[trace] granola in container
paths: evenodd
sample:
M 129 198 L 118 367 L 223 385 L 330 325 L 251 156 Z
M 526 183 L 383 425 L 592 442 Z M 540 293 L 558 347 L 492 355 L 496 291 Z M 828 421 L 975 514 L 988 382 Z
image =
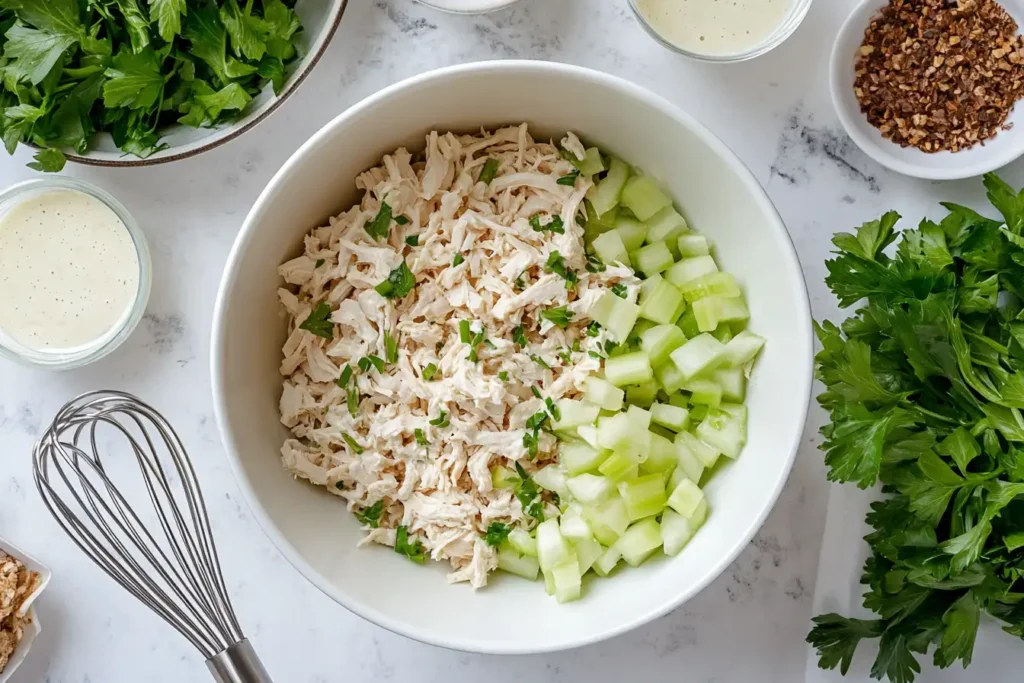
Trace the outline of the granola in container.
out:
M 0 550 L 0 674 L 4 671 L 18 645 L 23 638 L 27 626 L 31 625 L 31 617 L 26 604 L 31 596 L 35 593 L 41 582 L 41 574 L 30 570 L 18 559 Z

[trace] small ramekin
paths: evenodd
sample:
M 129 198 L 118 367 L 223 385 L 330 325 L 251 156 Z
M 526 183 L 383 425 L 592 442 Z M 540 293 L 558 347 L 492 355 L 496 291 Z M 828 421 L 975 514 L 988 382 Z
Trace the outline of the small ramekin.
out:
M 475 14 L 483 14 L 498 11 L 504 9 L 520 1 L 518 0 L 486 0 L 480 3 L 482 7 L 474 8 L 459 8 L 447 6 L 443 0 L 418 0 L 419 3 L 436 10 L 452 14 L 462 14 L 466 15 Z
M 0 214 L 8 207 L 32 195 L 51 190 L 68 190 L 82 192 L 102 202 L 116 214 L 128 231 L 138 256 L 139 270 L 139 284 L 133 303 L 116 327 L 95 344 L 83 349 L 67 352 L 38 351 L 22 346 L 0 330 L 0 356 L 4 357 L 29 366 L 52 370 L 65 370 L 80 367 L 103 358 L 122 344 L 134 330 L 143 316 L 149 297 L 151 285 L 151 261 L 150 252 L 143 232 L 126 208 L 106 191 L 89 183 L 73 178 L 55 176 L 30 180 L 16 184 L 0 193 Z
M 51 573 L 49 569 L 0 537 L 0 550 L 20 561 L 31 571 L 37 572 L 40 577 L 40 582 L 33 593 L 29 596 L 22 607 L 22 611 L 30 616 L 30 623 L 25 625 L 25 629 L 21 640 L 16 647 L 3 672 L 0 672 L 0 683 L 5 683 L 13 677 L 15 671 L 23 662 L 27 656 L 35 638 L 41 633 L 41 624 L 31 604 L 40 596 L 47 586 L 51 578 Z
M 794 0 L 787 17 L 763 42 L 748 51 L 739 53 L 720 55 L 703 54 L 686 50 L 671 42 L 655 30 L 648 22 L 646 18 L 638 8 L 635 0 L 629 0 L 629 5 L 641 26 L 658 42 L 665 47 L 679 54 L 695 60 L 712 63 L 733 63 L 746 61 L 764 55 L 780 45 L 792 35 L 802 23 L 810 8 L 812 0 Z

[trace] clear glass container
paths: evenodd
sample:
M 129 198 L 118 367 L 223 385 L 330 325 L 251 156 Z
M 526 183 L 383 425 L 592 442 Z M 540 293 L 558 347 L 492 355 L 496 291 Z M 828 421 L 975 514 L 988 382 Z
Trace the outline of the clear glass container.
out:
M 749 60 L 767 53 L 780 45 L 794 33 L 801 24 L 808 13 L 812 0 L 793 0 L 785 20 L 759 44 L 744 52 L 725 54 L 705 54 L 684 49 L 668 40 L 652 27 L 637 6 L 636 0 L 628 0 L 629 5 L 641 26 L 658 42 L 667 48 L 677 53 L 696 60 L 713 63 L 731 63 Z
M 134 219 L 124 206 L 107 192 L 93 185 L 80 180 L 64 177 L 48 177 L 19 183 L 0 193 L 0 217 L 17 205 L 33 196 L 55 190 L 76 191 L 93 197 L 108 207 L 120 220 L 128 231 L 137 255 L 138 265 L 138 287 L 132 302 L 111 329 L 93 341 L 83 346 L 67 350 L 32 349 L 21 344 L 0 327 L 0 355 L 26 365 L 53 370 L 65 370 L 83 366 L 106 356 L 123 343 L 137 326 L 143 316 L 149 297 L 151 285 L 151 259 L 149 249 L 143 233 Z

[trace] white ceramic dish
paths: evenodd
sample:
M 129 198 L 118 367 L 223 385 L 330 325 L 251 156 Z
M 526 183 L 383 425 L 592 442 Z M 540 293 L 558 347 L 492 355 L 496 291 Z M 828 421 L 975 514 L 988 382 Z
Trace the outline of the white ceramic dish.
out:
M 218 422 L 235 476 L 255 516 L 286 557 L 315 585 L 347 608 L 385 628 L 425 642 L 462 650 L 493 653 L 531 653 L 572 648 L 623 633 L 670 611 L 700 591 L 732 562 L 765 520 L 786 480 L 802 433 L 812 380 L 812 331 L 807 294 L 796 254 L 782 221 L 754 177 L 721 141 L 682 111 L 644 89 L 609 75 L 569 65 L 528 61 L 500 61 L 456 66 L 417 76 L 379 92 L 339 116 L 303 145 L 274 177 L 248 215 L 230 255 L 216 305 L 211 353 L 213 390 Z M 752 328 L 769 339 L 749 390 L 749 447 L 707 489 L 713 509 L 708 521 L 680 557 L 651 561 L 639 569 L 619 572 L 613 580 L 586 582 L 584 600 L 560 606 L 537 584 L 497 574 L 488 588 L 474 593 L 467 585 L 446 585 L 444 567 L 415 566 L 383 548 L 356 549 L 359 525 L 336 497 L 295 480 L 281 466 L 278 449 L 288 433 L 279 423 L 280 357 L 286 330 L 277 301 L 276 265 L 300 252 L 304 233 L 358 200 L 353 178 L 401 144 L 421 150 L 429 130 L 471 130 L 527 120 L 537 136 L 560 136 L 570 129 L 661 179 L 694 225 L 714 239 L 723 267 L 744 281 L 753 313 Z
M 50 570 L 30 556 L 0 538 L 0 550 L 20 560 L 28 569 L 40 573 L 40 583 L 35 592 L 27 599 L 22 608 L 22 612 L 31 614 L 32 623 L 26 627 L 22 638 L 0 676 L 0 683 L 7 683 L 27 656 L 34 640 L 41 633 L 41 625 L 32 604 L 43 593 L 51 578 Z
M 154 165 L 189 158 L 222 145 L 250 130 L 276 110 L 301 84 L 320 60 L 341 21 L 349 0 L 298 0 L 294 8 L 304 28 L 300 37 L 304 55 L 286 67 L 287 80 L 281 93 L 277 96 L 269 86 L 254 98 L 243 117 L 213 128 L 196 128 L 184 126 L 175 126 L 162 132 L 161 142 L 169 147 L 144 159 L 126 154 L 117 148 L 110 134 L 97 135 L 90 150 L 82 155 L 66 152 L 67 158 L 73 162 L 96 166 L 115 167 L 133 167 Z
M 417 0 L 422 4 L 437 10 L 455 14 L 479 14 L 491 12 L 506 8 L 520 1 L 518 0 Z
M 841 28 L 831 56 L 831 89 L 834 105 L 841 122 L 853 141 L 868 155 L 880 164 L 903 175 L 932 180 L 952 180 L 979 176 L 1007 165 L 1024 155 L 1024 105 L 1018 103 L 1008 120 L 1014 128 L 999 133 L 995 138 L 982 145 L 958 152 L 942 152 L 930 154 L 911 147 L 905 148 L 883 137 L 861 112 L 854 88 L 856 59 L 866 30 L 875 14 L 888 4 L 888 0 L 863 0 L 853 11 Z M 1024 19 L 1024 6 L 1016 2 L 1002 4 L 1019 23 Z

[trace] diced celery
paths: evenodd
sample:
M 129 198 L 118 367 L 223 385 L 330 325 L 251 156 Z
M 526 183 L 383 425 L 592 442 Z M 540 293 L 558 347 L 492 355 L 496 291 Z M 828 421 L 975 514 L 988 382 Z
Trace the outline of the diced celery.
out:
M 667 503 L 667 495 L 665 489 L 665 478 L 661 472 L 646 476 L 642 476 L 632 481 L 622 482 L 618 484 L 619 493 L 626 506 L 630 521 L 634 521 L 660 513 Z
M 700 440 L 730 458 L 737 458 L 746 442 L 746 420 L 721 410 L 710 410 L 704 420 L 696 427 L 695 434 Z
M 615 229 L 628 252 L 633 252 L 640 248 L 643 244 L 648 232 L 648 226 L 637 219 L 619 215 L 615 222 Z
M 566 430 L 586 424 L 593 424 L 597 420 L 601 407 L 590 403 L 568 399 L 561 399 L 556 402 L 558 419 L 553 421 L 552 426 L 553 430 Z
M 689 427 L 689 411 L 684 408 L 662 403 L 657 403 L 651 406 L 650 411 L 652 415 L 652 421 L 675 432 L 686 431 Z
M 607 175 L 590 190 L 587 195 L 593 205 L 594 209 L 598 216 L 602 216 L 619 204 L 621 195 L 630 175 L 629 166 L 617 158 L 611 158 Z
M 682 258 L 687 258 L 706 255 L 710 255 L 710 244 L 705 236 L 697 234 L 682 234 L 677 241 L 677 246 Z
M 615 452 L 610 456 L 599 466 L 598 471 L 614 483 L 636 478 L 638 471 L 638 462 L 635 458 L 624 452 Z
M 576 542 L 574 547 L 577 557 L 579 568 L 581 575 L 589 571 L 605 551 L 603 547 L 592 537 Z
M 605 378 L 612 384 L 620 387 L 631 384 L 638 384 L 647 382 L 653 379 L 653 370 L 646 352 L 640 351 L 609 358 L 605 362 Z
M 643 384 L 635 385 L 628 385 L 625 387 L 626 393 L 626 403 L 645 408 L 651 406 L 657 394 L 658 386 L 653 380 Z
M 695 518 L 689 519 L 671 510 L 666 510 L 662 517 L 661 526 L 661 532 L 663 544 L 663 549 L 666 555 L 676 556 L 691 539 L 702 524 L 704 520 Z
M 692 308 L 684 312 L 676 322 L 677 325 L 688 339 L 694 338 L 700 334 L 696 320 L 693 313 Z
M 537 471 L 533 476 L 533 481 L 543 489 L 563 494 L 567 491 L 565 475 L 560 468 L 554 465 L 549 465 Z M 561 448 L 564 448 L 570 444 L 564 444 Z
M 593 376 L 588 376 L 584 383 L 584 398 L 602 409 L 612 411 L 620 411 L 623 405 L 624 391 L 606 380 Z
M 641 303 L 639 315 L 644 318 L 660 324 L 667 324 L 674 323 L 678 316 L 679 307 L 684 304 L 683 295 L 674 285 L 667 281 L 660 281 L 647 298 Z
M 712 333 L 715 338 L 723 344 L 727 344 L 734 337 L 731 327 L 727 324 L 720 324 Z
M 692 309 L 700 331 L 705 332 L 713 331 L 720 323 L 744 321 L 749 319 L 750 313 L 742 297 L 727 297 L 709 296 L 693 302 Z
M 668 480 L 667 491 L 674 491 L 681 481 L 685 479 L 690 479 L 682 468 L 677 466 L 672 472 Z
M 656 424 L 652 424 L 648 430 L 652 433 L 661 436 L 671 441 L 675 439 L 675 433 L 671 430 L 667 429 L 660 425 Z
M 674 393 L 669 396 L 668 403 L 671 405 L 683 408 L 687 408 L 690 404 L 687 395 L 682 393 Z
M 606 452 L 597 450 L 582 442 L 560 444 L 559 463 L 570 477 L 586 472 L 595 470 L 607 456 Z
M 576 500 L 585 505 L 593 505 L 607 497 L 613 489 L 612 482 L 604 476 L 586 473 L 567 479 L 566 483 L 569 491 Z
M 693 436 L 685 432 L 681 432 L 676 436 L 675 445 L 677 450 L 678 464 L 677 472 L 683 472 L 685 476 L 695 483 L 699 483 L 705 467 L 703 460 L 699 458 L 692 448 L 692 440 L 697 440 Z
M 508 539 L 508 545 L 519 554 L 535 557 L 537 556 L 537 543 L 530 533 L 521 527 L 514 527 L 510 533 Z
M 650 242 L 665 241 L 673 246 L 677 246 L 677 237 L 687 232 L 688 228 L 686 220 L 670 205 L 662 209 L 647 221 L 648 229 L 648 235 L 647 240 Z
M 583 516 L 588 523 L 595 537 L 603 544 L 607 546 L 614 544 L 619 537 L 626 531 L 630 521 L 625 503 L 620 497 L 616 495 L 593 507 L 584 507 Z
M 554 595 L 559 604 L 579 599 L 581 595 L 581 574 L 577 557 L 572 553 L 571 560 L 550 569 L 554 591 Z
M 589 316 L 607 329 L 615 340 L 620 343 L 625 341 L 636 322 L 639 312 L 639 307 L 635 304 L 620 298 L 610 291 L 606 291 L 590 308 Z
M 638 219 L 645 221 L 651 218 L 665 207 L 670 206 L 672 202 L 671 198 L 662 191 L 654 177 L 646 176 L 634 176 L 627 181 L 621 192 L 621 203 L 633 213 Z
M 683 345 L 686 341 L 686 337 L 677 326 L 670 324 L 654 326 L 641 334 L 641 347 L 648 355 L 652 366 L 656 368 L 667 362 L 671 352 Z
M 694 424 L 694 426 L 702 420 L 703 420 L 709 410 L 709 406 L 707 404 L 697 403 L 691 403 L 691 420 Z
M 641 465 L 640 470 L 646 474 L 667 473 L 676 467 L 678 460 L 677 450 L 672 441 L 659 434 L 651 432 L 651 448 L 649 458 Z
M 614 208 L 604 214 L 599 216 L 594 208 L 592 203 L 588 199 L 583 202 L 586 208 L 587 224 L 588 228 L 593 226 L 598 228 L 597 233 L 599 234 L 614 229 L 619 213 L 618 209 Z
M 520 555 L 512 548 L 504 545 L 497 551 L 497 562 L 498 568 L 531 581 L 536 581 L 540 568 L 537 559 L 533 557 Z
M 593 250 L 600 260 L 607 264 L 612 264 L 619 262 L 626 266 L 631 266 L 631 262 L 629 258 L 628 253 L 619 233 L 613 230 L 602 233 L 593 240 L 592 245 Z
M 503 466 L 499 465 L 492 469 L 492 486 L 497 489 L 515 488 L 521 482 L 521 478 L 512 470 Z
M 603 553 L 594 564 L 592 568 L 597 575 L 603 577 L 607 577 L 618 563 L 622 556 L 620 551 L 614 547 L 604 549 Z
M 722 403 L 719 407 L 720 410 L 729 414 L 741 420 L 741 421 L 745 428 L 748 417 L 748 411 L 746 405 L 739 403 Z
M 542 575 L 544 579 L 545 586 L 545 590 L 547 594 L 553 597 L 555 594 L 555 588 L 553 579 L 553 575 L 548 571 L 542 570 Z
M 725 364 L 730 367 L 742 367 L 754 359 L 760 351 L 765 342 L 764 338 L 747 331 L 741 331 L 726 344 L 725 357 Z
M 645 302 L 654 291 L 657 286 L 663 281 L 663 277 L 659 274 L 654 274 L 642 281 L 639 290 L 639 294 L 637 303 L 641 305 Z
M 560 530 L 564 538 L 574 544 L 578 544 L 581 541 L 594 538 L 592 532 L 589 526 L 580 514 L 567 514 L 562 515 L 559 519 L 560 526 Z
M 590 147 L 585 150 L 585 157 L 572 163 L 579 170 L 582 175 L 591 176 L 595 175 L 605 170 L 605 166 L 598 148 L 594 147 Z
M 677 512 L 688 518 L 690 518 L 704 499 L 704 495 L 701 489 L 691 480 L 687 478 L 680 482 L 676 488 L 671 494 L 668 499 L 667 504 Z
M 599 449 L 596 425 L 582 425 L 577 428 L 577 435 L 588 445 L 596 450 Z
M 726 347 L 709 334 L 703 333 L 689 340 L 682 346 L 671 353 L 670 358 L 687 381 L 700 373 L 716 369 L 724 360 Z
M 651 517 L 640 521 L 630 526 L 616 543 L 616 547 L 621 553 L 624 560 L 633 567 L 637 567 L 655 551 L 662 543 L 660 526 L 655 519 Z
M 634 428 L 626 414 L 622 413 L 600 417 L 598 421 L 598 442 L 601 448 L 612 450 L 621 450 L 629 444 Z
M 646 429 L 640 432 L 638 427 L 634 427 L 634 435 L 627 447 L 627 452 L 635 457 L 637 462 L 641 464 L 648 459 L 650 452 L 650 432 Z M 630 408 L 638 408 L 638 406 L 630 406 Z
M 679 433 L 676 441 L 677 447 L 684 448 L 692 455 L 706 468 L 712 467 L 717 461 L 720 454 L 717 450 L 699 439 L 695 436 L 687 432 Z
M 721 368 L 713 372 L 712 380 L 721 387 L 722 395 L 722 399 L 728 401 L 742 402 L 745 396 L 746 378 L 741 368 Z
M 692 404 L 702 404 L 711 407 L 718 407 L 722 399 L 722 388 L 715 381 L 704 379 L 691 379 L 683 388 L 684 391 L 690 392 L 690 400 Z
M 718 268 L 713 258 L 709 255 L 690 257 L 679 261 L 665 272 L 665 277 L 674 285 L 681 286 L 700 277 L 711 273 L 718 272 Z
M 638 433 L 644 432 L 650 427 L 651 419 L 651 415 L 649 411 L 636 406 L 629 406 L 625 414 L 631 423 L 632 429 L 636 430 L 634 436 Z
M 547 519 L 538 526 L 536 531 L 537 551 L 541 568 L 548 570 L 559 564 L 567 561 L 571 554 L 571 548 L 560 532 L 559 524 L 557 519 Z
M 728 273 L 720 272 L 715 272 L 698 277 L 678 287 L 688 302 L 693 303 L 700 299 L 713 296 L 728 297 L 737 297 L 742 295 L 739 285 L 734 276 Z
M 635 250 L 630 254 L 630 258 L 635 268 L 646 276 L 657 274 L 672 266 L 675 262 L 666 242 L 655 242 Z
M 655 368 L 654 371 L 656 380 L 665 392 L 671 396 L 680 390 L 685 384 L 685 379 L 682 374 L 672 361 L 668 361 Z

